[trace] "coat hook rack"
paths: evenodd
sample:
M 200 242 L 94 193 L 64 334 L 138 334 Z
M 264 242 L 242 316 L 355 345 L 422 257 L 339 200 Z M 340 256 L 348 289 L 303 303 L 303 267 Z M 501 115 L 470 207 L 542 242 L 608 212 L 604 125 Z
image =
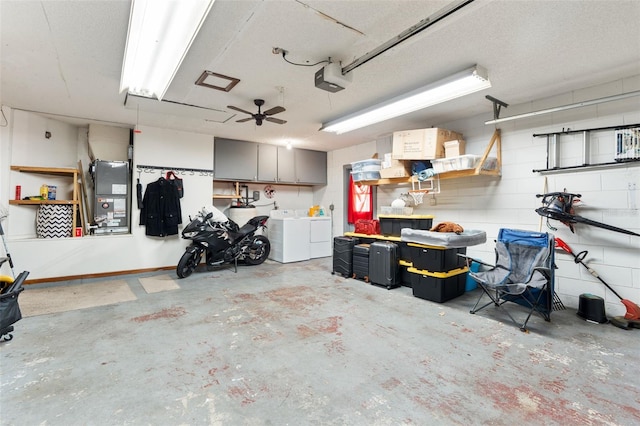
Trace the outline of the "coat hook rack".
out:
M 152 170 L 160 170 L 163 175 L 164 171 L 168 171 L 170 170 L 176 172 L 187 172 L 191 175 L 195 175 L 195 173 L 199 173 L 200 176 L 209 176 L 214 177 L 213 170 L 207 169 L 186 168 L 176 167 L 159 166 L 149 165 L 136 165 L 138 172 L 142 171 L 146 173 L 152 173 Z

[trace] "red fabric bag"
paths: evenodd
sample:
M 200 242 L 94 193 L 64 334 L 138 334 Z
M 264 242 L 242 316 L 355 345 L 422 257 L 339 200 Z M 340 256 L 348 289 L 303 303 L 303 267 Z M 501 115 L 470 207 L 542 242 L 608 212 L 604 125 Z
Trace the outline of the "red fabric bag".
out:
M 380 225 L 378 220 L 372 219 L 358 219 L 355 223 L 355 233 L 365 234 L 370 235 L 376 235 L 380 234 Z

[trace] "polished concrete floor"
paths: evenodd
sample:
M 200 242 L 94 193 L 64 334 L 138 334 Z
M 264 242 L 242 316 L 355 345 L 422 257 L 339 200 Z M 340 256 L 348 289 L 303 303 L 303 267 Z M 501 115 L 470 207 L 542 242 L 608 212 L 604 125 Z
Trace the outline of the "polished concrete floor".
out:
M 640 425 L 640 330 L 621 330 L 610 325 L 588 323 L 577 317 L 574 308 L 553 313 L 551 324 L 535 316 L 530 322 L 530 333 L 524 333 L 493 310 L 469 314 L 477 290 L 440 305 L 413 297 L 411 288 L 386 289 L 331 274 L 331 258 L 283 265 L 271 261 L 259 266 L 197 273 L 177 282 L 179 289 L 146 294 L 138 279 L 155 274 L 124 276 L 136 299 L 122 303 L 24 318 L 15 325 L 14 339 L 0 344 L 0 424 L 5 425 L 456 425 L 484 424 L 507 425 Z M 84 285 L 97 280 L 63 284 Z M 174 275 L 170 270 L 154 273 Z

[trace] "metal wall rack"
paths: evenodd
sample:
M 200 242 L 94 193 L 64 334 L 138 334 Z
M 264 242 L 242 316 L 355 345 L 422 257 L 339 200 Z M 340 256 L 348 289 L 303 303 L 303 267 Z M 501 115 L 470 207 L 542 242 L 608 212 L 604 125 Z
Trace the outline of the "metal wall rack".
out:
M 579 130 L 563 130 L 559 132 L 533 134 L 533 137 L 547 137 L 547 160 L 545 169 L 534 169 L 533 172 L 540 173 L 582 169 L 590 168 L 607 167 L 621 165 L 627 165 L 630 163 L 640 163 L 639 159 L 590 164 L 590 133 L 595 131 L 618 130 L 640 127 L 640 123 L 631 125 L 625 125 L 583 129 Z M 582 165 L 559 167 L 560 135 L 576 134 L 581 132 L 583 136 L 582 148 Z

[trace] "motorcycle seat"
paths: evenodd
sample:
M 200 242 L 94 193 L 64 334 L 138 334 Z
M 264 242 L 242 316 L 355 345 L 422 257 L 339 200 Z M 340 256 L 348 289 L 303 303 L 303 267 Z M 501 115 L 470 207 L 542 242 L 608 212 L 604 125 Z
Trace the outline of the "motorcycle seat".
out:
M 243 236 L 248 234 L 256 230 L 256 227 L 253 225 L 248 223 L 244 225 L 236 232 L 239 234 L 243 235 Z

